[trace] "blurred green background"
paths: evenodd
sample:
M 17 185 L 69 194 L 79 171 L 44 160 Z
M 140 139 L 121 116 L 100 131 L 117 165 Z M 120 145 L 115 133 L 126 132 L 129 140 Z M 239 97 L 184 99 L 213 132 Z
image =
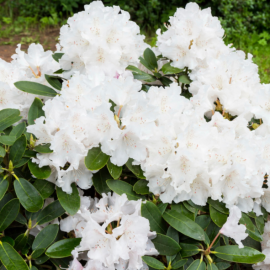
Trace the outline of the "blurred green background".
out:
M 179 0 L 103 0 L 104 4 L 109 6 L 118 5 L 124 10 L 129 12 L 132 20 L 136 21 L 140 25 L 142 33 L 146 35 L 146 40 L 150 45 L 154 45 L 156 40 L 155 33 L 156 29 L 163 27 L 163 23 L 168 21 L 169 17 L 173 15 L 177 7 L 184 7 L 189 2 L 195 2 L 199 4 L 201 8 L 211 7 L 212 14 L 218 16 L 226 33 L 225 41 L 227 44 L 232 43 L 237 49 L 241 49 L 254 55 L 254 61 L 259 67 L 261 82 L 266 83 L 270 83 L 270 2 L 269 0 L 195 0 L 191 1 Z M 60 26 L 66 23 L 66 19 L 74 13 L 83 10 L 84 4 L 89 4 L 90 0 L 0 0 L 0 21 L 1 25 L 0 36 L 0 45 L 14 45 L 19 42 L 26 45 L 33 42 L 41 42 L 46 47 L 46 42 L 49 48 L 51 43 L 56 43 L 59 32 L 58 31 Z

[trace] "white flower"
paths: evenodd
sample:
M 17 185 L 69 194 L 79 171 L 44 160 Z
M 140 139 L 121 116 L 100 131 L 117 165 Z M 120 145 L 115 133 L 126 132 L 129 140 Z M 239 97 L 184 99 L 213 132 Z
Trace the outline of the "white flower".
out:
M 233 206 L 230 210 L 230 214 L 226 222 L 221 229 L 220 232 L 221 233 L 226 236 L 234 239 L 239 246 L 239 248 L 243 248 L 244 247 L 241 241 L 245 239 L 248 235 L 246 232 L 245 234 L 246 228 L 243 224 L 238 225 L 239 221 L 241 217 L 241 212 L 239 208 L 235 206 Z

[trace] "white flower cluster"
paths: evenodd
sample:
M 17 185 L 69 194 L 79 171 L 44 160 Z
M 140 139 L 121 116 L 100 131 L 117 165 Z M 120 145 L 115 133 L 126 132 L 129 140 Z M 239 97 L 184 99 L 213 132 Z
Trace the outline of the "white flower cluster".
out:
M 63 26 L 60 31 L 60 43 L 64 56 L 60 59 L 60 64 L 63 70 L 69 70 L 64 75 L 68 77 L 76 71 L 83 73 L 90 73 L 94 71 L 104 72 L 106 75 L 115 76 L 122 73 L 128 65 L 137 63 L 139 58 L 147 46 L 143 41 L 145 36 L 139 34 L 140 30 L 137 24 L 129 20 L 130 16 L 128 12 L 122 10 L 117 6 L 109 7 L 105 7 L 101 1 L 94 1 L 89 5 L 84 5 L 85 10 L 76 14 L 72 17 L 68 19 L 68 24 Z
M 44 51 L 42 45 L 38 44 L 31 44 L 28 49 L 28 53 L 21 51 L 21 45 L 19 44 L 15 54 L 12 56 L 13 60 L 10 64 L 0 58 L 0 110 L 8 108 L 19 109 L 21 112 L 21 114 L 26 120 L 27 118 L 28 111 L 35 97 L 34 95 L 20 91 L 14 85 L 15 82 L 22 81 L 30 81 L 39 83 L 44 84 L 49 86 L 45 78 L 45 74 L 52 75 L 56 70 L 61 69 L 59 65 L 52 57 L 52 51 Z M 47 100 L 49 98 L 41 97 L 43 100 Z
M 73 251 L 74 260 L 71 263 L 69 269 L 76 270 L 93 270 L 97 269 L 102 270 L 126 270 L 124 269 L 134 270 L 138 269 L 143 270 L 148 270 L 148 266 L 143 263 L 141 257 L 145 255 L 159 255 L 150 239 L 155 238 L 156 232 L 150 232 L 149 220 L 140 215 L 141 200 L 135 201 L 129 201 L 124 193 L 120 196 L 114 193 L 113 195 L 109 194 L 103 194 L 103 197 L 98 201 L 97 197 L 95 200 L 88 197 L 81 196 L 81 207 L 77 214 L 61 220 L 60 225 L 61 230 L 67 232 L 74 231 L 76 237 L 82 238 L 80 245 Z M 79 263 L 78 259 L 82 259 L 87 261 L 85 268 Z
M 71 192 L 70 184 L 75 181 L 83 189 L 92 186 L 91 173 L 85 168 L 83 160 L 90 148 L 100 145 L 103 152 L 111 156 L 111 163 L 121 166 L 130 158 L 134 159 L 134 163 L 141 166 L 148 181 L 150 190 L 164 202 L 179 202 L 190 199 L 196 204 L 205 205 L 208 197 L 225 202 L 229 209 L 235 204 L 244 212 L 254 211 L 261 216 L 260 204 L 269 211 L 270 191 L 263 187 L 264 175 L 270 173 L 270 124 L 269 120 L 270 86 L 260 84 L 257 69 L 250 56 L 246 59 L 244 53 L 225 46 L 221 38 L 223 34 L 217 20 L 210 15 L 209 10 L 200 11 L 196 4 L 190 2 L 185 9 L 179 9 L 171 20 L 172 26 L 163 34 L 159 36 L 158 49 L 166 56 L 172 49 L 171 45 L 166 47 L 162 41 L 167 39 L 168 32 L 174 40 L 174 33 L 193 40 L 188 48 L 190 52 L 202 37 L 206 39 L 207 46 L 201 51 L 205 53 L 200 59 L 199 48 L 193 49 L 196 60 L 182 64 L 192 70 L 190 74 L 193 81 L 190 85 L 190 91 L 193 95 L 190 100 L 180 95 L 182 91 L 180 84 L 173 83 L 168 87 L 151 87 L 147 93 L 141 91 L 141 82 L 133 79 L 131 73 L 125 72 L 115 77 L 92 71 L 87 75 L 77 72 L 63 86 L 60 96 L 46 102 L 44 108 L 45 116 L 36 120 L 36 124 L 28 127 L 28 131 L 34 134 L 38 139 L 37 144 L 50 143 L 53 154 L 38 154 L 36 161 L 41 166 L 50 165 L 54 172 L 49 180 L 55 182 L 67 192 Z M 252 132 L 249 127 L 252 116 L 262 123 Z M 180 38 L 177 44 L 185 44 L 185 39 Z M 190 25 L 188 31 L 182 30 Z M 104 62 L 101 67 L 108 65 Z
M 269 270 L 270 268 L 270 221 L 269 221 L 265 224 L 264 233 L 262 236 L 263 240 L 261 243 L 262 248 L 262 252 L 266 257 L 264 261 L 265 262 L 261 262 L 255 265 L 253 265 L 253 269 L 256 270 Z

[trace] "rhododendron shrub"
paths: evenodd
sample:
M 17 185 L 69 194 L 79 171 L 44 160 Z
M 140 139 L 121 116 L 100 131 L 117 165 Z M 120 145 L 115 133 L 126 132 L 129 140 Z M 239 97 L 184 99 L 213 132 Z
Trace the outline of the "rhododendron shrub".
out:
M 56 52 L 44 51 L 41 45 L 31 44 L 26 54 L 18 47 L 11 63 L 0 61 L 0 162 L 0 254 L 1 268 L 9 270 L 20 269 L 120 270 L 175 269 L 185 270 L 250 269 L 264 270 L 270 267 L 269 222 L 267 222 L 270 211 L 270 192 L 268 186 L 268 176 L 270 172 L 270 86 L 260 83 L 257 67 L 252 61 L 252 56 L 223 43 L 224 32 L 218 19 L 212 16 L 210 9 L 201 10 L 197 4 L 191 2 L 184 8 L 179 8 L 166 25 L 167 31 L 158 30 L 156 47 L 152 48 L 146 44 L 137 24 L 129 20 L 129 14 L 118 7 L 105 7 L 101 1 L 94 1 L 81 12 L 71 17 L 61 29 Z

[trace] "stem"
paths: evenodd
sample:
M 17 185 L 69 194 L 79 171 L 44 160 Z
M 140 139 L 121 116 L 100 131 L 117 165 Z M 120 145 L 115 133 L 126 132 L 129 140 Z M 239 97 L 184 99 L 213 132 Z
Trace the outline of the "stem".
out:
M 214 239 L 206 251 L 207 254 L 208 252 L 209 254 L 210 250 L 217 239 L 221 233 L 220 230 L 219 232 Z

